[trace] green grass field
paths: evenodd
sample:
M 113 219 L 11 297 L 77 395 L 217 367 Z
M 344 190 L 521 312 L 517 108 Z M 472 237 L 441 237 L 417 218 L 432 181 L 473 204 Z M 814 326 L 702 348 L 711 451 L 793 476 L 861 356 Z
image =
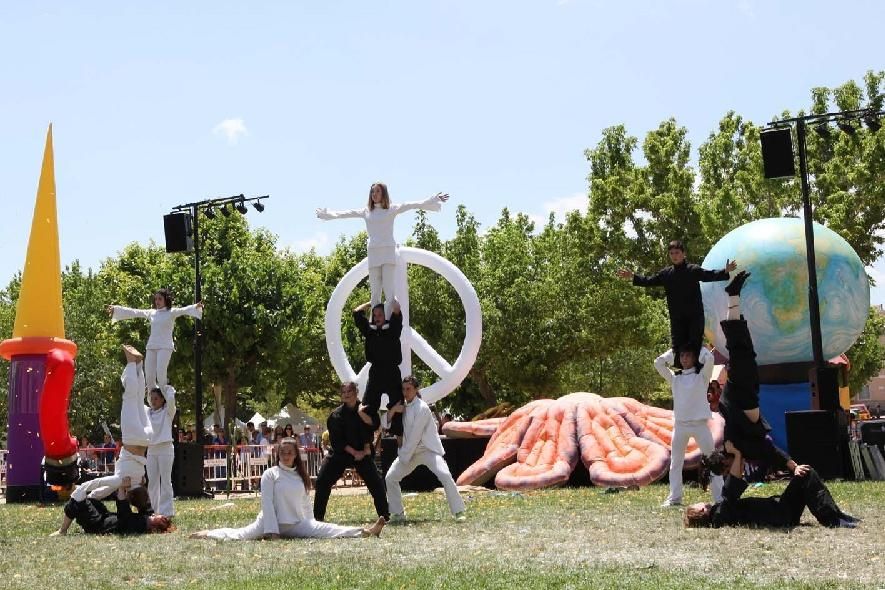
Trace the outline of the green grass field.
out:
M 658 508 L 667 491 L 660 484 L 634 492 L 607 494 L 598 488 L 561 489 L 522 494 L 492 492 L 468 494 L 469 521 L 455 524 L 441 494 L 422 494 L 406 498 L 409 525 L 387 527 L 380 539 L 296 540 L 236 542 L 199 541 L 186 538 L 192 531 L 220 526 L 242 526 L 252 521 L 258 511 L 258 499 L 177 501 L 176 532 L 132 538 L 85 536 L 75 524 L 67 537 L 47 538 L 60 522 L 61 506 L 0 505 L 0 588 L 56 589 L 115 588 L 297 589 L 370 588 L 656 588 L 885 588 L 885 483 L 832 483 L 833 494 L 844 510 L 865 518 L 857 530 L 822 528 L 806 513 L 801 526 L 791 531 L 738 529 L 716 530 L 684 530 L 680 510 Z M 332 496 L 327 519 L 346 524 L 365 524 L 374 519 L 369 496 Z M 767 484 L 748 493 L 768 496 L 783 489 L 783 484 Z M 708 497 L 698 489 L 686 489 L 686 501 L 702 501 Z

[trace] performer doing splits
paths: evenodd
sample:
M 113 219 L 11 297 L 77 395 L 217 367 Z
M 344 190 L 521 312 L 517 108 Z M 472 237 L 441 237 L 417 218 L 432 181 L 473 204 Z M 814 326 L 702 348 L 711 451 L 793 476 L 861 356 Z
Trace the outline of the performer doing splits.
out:
M 261 511 L 254 523 L 242 528 L 224 528 L 193 533 L 190 538 L 204 538 L 241 540 L 289 538 L 339 538 L 346 537 L 379 536 L 385 524 L 385 518 L 380 518 L 369 528 L 351 527 L 317 521 L 312 517 L 309 493 L 310 479 L 299 454 L 297 441 L 293 438 L 284 438 L 280 443 L 278 454 L 278 464 L 264 472 L 261 481 Z
M 130 478 L 123 479 L 123 484 L 117 491 L 116 503 L 117 513 L 109 512 L 103 502 L 89 498 L 82 501 L 71 499 L 65 504 L 63 521 L 60 529 L 49 536 L 66 535 L 71 523 L 76 521 L 86 534 L 106 534 L 115 533 L 123 535 L 131 534 L 162 533 L 171 531 L 171 523 L 167 517 L 153 514 L 149 504 L 147 492 L 144 487 L 130 488 Z M 130 506 L 135 506 L 139 513 L 133 513 Z
M 680 239 L 669 242 L 668 251 L 672 264 L 653 275 L 644 276 L 627 269 L 620 269 L 617 274 L 623 279 L 632 279 L 633 285 L 646 287 L 653 286 L 664 286 L 670 320 L 671 336 L 671 350 L 678 351 L 688 344 L 698 355 L 702 344 L 704 327 L 704 314 L 699 282 L 711 282 L 728 280 L 730 272 L 736 269 L 736 263 L 728 260 L 724 270 L 706 270 L 698 265 L 686 263 L 685 248 Z
M 365 339 L 364 345 L 366 361 L 371 363 L 366 390 L 362 399 L 364 411 L 370 415 L 375 423 L 379 423 L 378 411 L 380 407 L 382 394 L 387 393 L 389 401 L 387 406 L 389 410 L 403 400 L 401 374 L 399 366 L 402 362 L 401 334 L 403 325 L 399 303 L 395 300 L 389 322 L 385 322 L 384 311 L 381 305 L 374 306 L 371 311 L 372 319 L 371 325 L 365 315 L 365 310 L 371 306 L 370 301 L 353 309 L 353 317 L 356 325 Z M 391 422 L 389 430 L 395 436 L 400 437 L 403 433 L 403 419 L 401 414 L 395 413 Z
M 729 306 L 727 319 L 720 322 L 725 336 L 729 355 L 728 378 L 719 402 L 719 411 L 725 420 L 725 440 L 733 444 L 741 453 L 743 458 L 763 462 L 768 468 L 787 469 L 794 474 L 798 466 L 784 451 L 775 446 L 767 435 L 771 428 L 759 410 L 759 378 L 754 347 L 747 323 L 740 314 L 740 291 L 751 273 L 741 270 L 725 288 L 729 296 Z M 716 467 L 711 465 L 711 470 L 715 471 Z
M 357 386 L 351 382 L 346 382 L 341 385 L 340 392 L 342 404 L 331 413 L 327 421 L 327 428 L 330 437 L 331 451 L 324 461 L 317 476 L 314 506 L 314 515 L 317 521 L 323 521 L 332 487 L 349 467 L 355 468 L 365 483 L 373 498 L 377 515 L 387 520 L 390 515 L 383 482 L 373 461 L 372 436 L 380 423 L 358 407 Z
M 449 507 L 456 520 L 464 520 L 465 505 L 460 495 L 444 458 L 444 451 L 431 410 L 420 396 L 417 379 L 413 376 L 408 376 L 403 381 L 403 393 L 405 400 L 405 406 L 397 405 L 390 411 L 403 413 L 404 432 L 403 443 L 398 451 L 398 455 L 389 469 L 385 479 L 389 496 L 392 522 L 405 521 L 405 516 L 400 485 L 401 480 L 421 465 L 428 467 L 440 481 L 444 488 Z
M 153 295 L 154 309 L 134 309 L 116 305 L 111 305 L 106 308 L 111 317 L 113 322 L 135 318 L 144 318 L 150 320 L 150 334 L 146 347 L 146 354 L 145 368 L 147 386 L 152 388 L 158 385 L 161 389 L 168 385 L 167 370 L 174 349 L 173 332 L 175 319 L 184 315 L 188 315 L 198 319 L 202 318 L 203 306 L 202 302 L 180 308 L 172 307 L 173 300 L 171 295 L 167 289 L 160 289 Z
M 381 294 L 383 289 L 385 304 L 385 316 L 389 318 L 395 294 L 395 277 L 397 246 L 393 233 L 393 226 L 396 215 L 408 210 L 415 209 L 430 211 L 439 211 L 442 203 L 448 200 L 448 194 L 438 193 L 422 202 L 408 202 L 400 204 L 391 204 L 386 184 L 378 182 L 371 185 L 368 202 L 366 208 L 340 211 L 329 211 L 325 208 L 316 209 L 317 217 L 324 220 L 348 218 L 359 218 L 365 220 L 368 236 L 368 250 L 369 282 L 371 294 L 371 302 L 373 306 L 381 303 Z
M 151 504 L 157 513 L 170 517 L 174 516 L 175 512 L 173 503 L 172 470 L 174 459 L 174 450 L 172 434 L 172 424 L 176 413 L 175 390 L 172 386 L 166 385 L 164 394 L 159 387 L 153 387 L 148 396 L 148 413 L 153 433 L 148 447 L 147 460 L 148 490 Z
M 685 527 L 710 527 L 717 528 L 725 526 L 778 527 L 789 528 L 797 525 L 806 506 L 820 524 L 829 527 L 855 528 L 860 520 L 841 511 L 817 473 L 808 465 L 797 466 L 789 483 L 783 493 L 778 496 L 765 497 L 741 498 L 748 485 L 743 478 L 743 458 L 739 451 L 727 441 L 725 450 L 734 457 L 724 488 L 722 501 L 714 505 L 701 503 L 687 507 L 684 516 Z
M 127 360 L 127 364 L 120 378 L 124 388 L 120 419 L 122 446 L 119 456 L 115 463 L 113 475 L 90 480 L 77 487 L 71 495 L 72 500 L 80 502 L 88 497 L 99 500 L 111 494 L 122 486 L 125 478 L 129 478 L 134 489 L 140 486 L 145 473 L 146 460 L 145 454 L 153 434 L 153 430 L 144 401 L 145 382 L 142 364 L 143 357 L 133 346 L 123 345 L 123 350 Z
M 691 437 L 695 439 L 705 456 L 711 455 L 715 449 L 713 437 L 708 426 L 708 421 L 712 416 L 706 396 L 707 390 L 714 368 L 714 359 L 712 353 L 706 348 L 701 348 L 701 355 L 697 357 L 691 345 L 684 345 L 679 354 L 682 366 L 686 368 L 675 374 L 667 367 L 674 363 L 674 351 L 670 349 L 655 359 L 654 364 L 656 370 L 670 384 L 673 398 L 674 429 L 671 441 L 671 459 L 669 471 L 670 492 L 662 506 L 676 506 L 681 504 L 683 494 L 682 473 L 686 448 Z M 712 495 L 715 501 L 720 501 L 723 482 L 721 475 L 713 475 L 710 482 Z M 697 364 L 703 365 L 698 372 Z

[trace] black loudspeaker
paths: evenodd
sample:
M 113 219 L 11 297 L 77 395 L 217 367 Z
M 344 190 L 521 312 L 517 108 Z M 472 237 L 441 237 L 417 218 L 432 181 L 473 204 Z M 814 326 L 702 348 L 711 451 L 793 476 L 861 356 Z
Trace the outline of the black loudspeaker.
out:
M 811 410 L 785 412 L 786 430 L 789 454 L 797 464 L 807 464 L 813 467 L 823 479 L 841 478 L 845 476 L 844 461 L 848 446 L 848 430 L 839 416 L 840 412 Z
M 791 177 L 795 175 L 794 157 L 792 145 L 792 132 L 790 126 L 762 131 L 760 136 L 764 173 L 765 178 L 772 178 Z
M 193 242 L 191 224 L 191 216 L 187 213 L 172 213 L 164 216 L 164 228 L 167 252 L 189 252 L 193 250 Z
M 175 443 L 175 456 L 172 473 L 173 492 L 175 497 L 199 497 L 203 495 L 203 450 L 202 445 L 195 443 Z
M 862 443 L 878 446 L 885 457 L 885 419 L 878 419 L 876 420 L 868 420 L 860 423 L 860 431 Z
M 809 378 L 812 395 L 812 409 L 834 412 L 840 408 L 839 401 L 839 385 L 838 381 L 839 371 L 837 367 L 828 366 L 812 368 L 809 373 Z

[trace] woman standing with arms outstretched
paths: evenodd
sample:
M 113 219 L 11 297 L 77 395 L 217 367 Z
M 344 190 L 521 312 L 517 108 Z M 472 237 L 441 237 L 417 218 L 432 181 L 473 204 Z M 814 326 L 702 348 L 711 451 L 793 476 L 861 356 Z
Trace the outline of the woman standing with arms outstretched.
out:
M 174 348 L 173 332 L 175 319 L 185 315 L 201 320 L 204 306 L 202 302 L 181 308 L 173 307 L 172 294 L 165 288 L 155 292 L 153 298 L 154 309 L 136 309 L 115 305 L 108 306 L 107 310 L 113 322 L 136 318 L 142 318 L 150 320 L 150 335 L 146 346 L 144 367 L 147 389 L 158 387 L 163 391 L 168 384 L 167 370 Z

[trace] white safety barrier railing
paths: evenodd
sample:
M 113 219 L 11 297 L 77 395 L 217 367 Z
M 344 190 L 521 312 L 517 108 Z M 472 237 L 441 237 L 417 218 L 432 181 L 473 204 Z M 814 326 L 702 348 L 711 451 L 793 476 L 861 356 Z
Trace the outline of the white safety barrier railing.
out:
M 0 494 L 5 495 L 7 484 L 7 458 L 8 450 L 4 449 L 0 449 Z
M 217 491 L 228 490 L 228 482 L 230 482 L 230 490 L 257 491 L 264 471 L 277 463 L 277 445 L 238 445 L 231 447 L 227 445 L 204 445 L 203 457 L 204 479 L 207 489 Z M 299 452 L 311 479 L 315 480 L 322 464 L 323 454 L 320 448 L 300 448 Z

